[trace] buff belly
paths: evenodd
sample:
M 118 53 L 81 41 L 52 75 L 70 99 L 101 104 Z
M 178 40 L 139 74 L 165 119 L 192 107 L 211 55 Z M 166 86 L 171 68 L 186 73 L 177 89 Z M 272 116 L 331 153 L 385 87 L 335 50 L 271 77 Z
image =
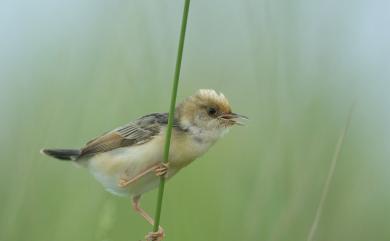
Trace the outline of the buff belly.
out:
M 159 177 L 152 171 L 123 189 L 118 184 L 121 178 L 130 179 L 136 176 L 151 167 L 163 161 L 163 153 L 165 130 L 160 135 L 155 137 L 150 141 L 146 143 L 129 147 L 119 148 L 108 152 L 100 153 L 88 159 L 86 165 L 89 170 L 102 185 L 110 192 L 117 195 L 126 196 L 133 196 L 140 195 L 155 188 L 159 185 Z M 214 142 L 201 142 L 191 137 L 173 135 L 170 152 L 169 161 L 170 165 L 167 174 L 167 178 L 171 178 L 182 168 L 204 153 Z
M 140 173 L 162 161 L 163 155 L 161 145 L 161 141 L 158 137 L 145 144 L 128 147 L 120 148 L 111 151 L 98 154 L 90 158 L 88 161 L 87 167 L 94 176 L 106 189 L 108 191 L 117 195 L 126 196 L 130 195 L 131 196 L 138 195 L 151 190 L 157 186 L 159 182 L 159 178 L 152 172 L 144 176 L 128 186 L 124 188 L 120 187 L 118 184 L 121 178 L 130 179 Z

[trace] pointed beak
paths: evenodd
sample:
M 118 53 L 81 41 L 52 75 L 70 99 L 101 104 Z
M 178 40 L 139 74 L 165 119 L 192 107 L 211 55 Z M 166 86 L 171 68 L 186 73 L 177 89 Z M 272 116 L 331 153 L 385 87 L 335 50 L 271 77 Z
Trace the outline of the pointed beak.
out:
M 231 113 L 227 114 L 224 114 L 219 117 L 225 120 L 229 120 L 232 124 L 242 125 L 240 126 L 244 125 L 244 121 L 248 120 L 248 117 L 235 113 Z

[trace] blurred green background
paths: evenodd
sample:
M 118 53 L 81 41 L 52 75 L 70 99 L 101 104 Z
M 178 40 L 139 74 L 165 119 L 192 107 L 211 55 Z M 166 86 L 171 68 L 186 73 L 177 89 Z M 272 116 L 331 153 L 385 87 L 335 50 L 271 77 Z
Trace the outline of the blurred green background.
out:
M 231 241 L 243 240 L 276 241 L 306 240 L 313 221 L 340 132 L 345 125 L 350 107 L 356 100 L 356 107 L 313 240 L 322 241 L 381 241 L 390 240 L 390 127 L 390 30 L 390 2 L 383 0 L 329 0 L 276 0 L 216 1 L 194 0 L 191 5 L 178 100 L 182 99 L 200 88 L 215 88 L 228 96 L 234 111 L 250 116 L 248 126 L 234 129 L 204 156 L 173 178 L 167 185 L 161 221 L 167 232 L 166 241 L 218 240 Z M 131 210 L 130 200 L 108 194 L 85 169 L 39 155 L 41 147 L 80 147 L 91 138 L 149 112 L 163 112 L 168 110 L 183 0 L 116 0 L 108 1 L 69 0 L 13 1 L 1 0 L 0 8 L 0 240 L 111 241 L 141 240 L 151 227 Z M 155 206 L 156 190 L 144 196 L 142 205 L 153 214 Z

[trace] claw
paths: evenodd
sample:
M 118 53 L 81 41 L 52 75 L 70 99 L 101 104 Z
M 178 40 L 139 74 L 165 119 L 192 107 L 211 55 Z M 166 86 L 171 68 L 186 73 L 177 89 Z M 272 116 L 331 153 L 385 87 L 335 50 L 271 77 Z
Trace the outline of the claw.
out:
M 120 178 L 119 183 L 118 181 L 118 186 L 123 188 L 127 186 L 129 184 L 130 180 L 124 178 Z
M 165 176 L 167 173 L 169 168 L 169 164 L 163 163 L 161 163 L 154 171 L 156 176 Z
M 156 232 L 152 232 L 148 233 L 145 237 L 146 241 L 159 241 L 163 240 L 163 239 L 165 235 L 164 231 L 165 230 L 161 229 L 160 230 Z

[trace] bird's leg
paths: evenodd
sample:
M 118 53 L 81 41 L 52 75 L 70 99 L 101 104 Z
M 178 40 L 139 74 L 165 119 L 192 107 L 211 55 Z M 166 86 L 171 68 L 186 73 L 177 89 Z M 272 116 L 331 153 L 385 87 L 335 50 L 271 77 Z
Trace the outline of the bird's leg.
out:
M 128 186 L 130 184 L 138 180 L 147 174 L 155 169 L 156 169 L 157 166 L 155 165 L 149 168 L 137 175 L 131 178 L 132 179 L 121 178 L 118 184 L 118 186 L 123 187 L 123 188 Z
M 140 215 L 148 222 L 153 226 L 154 226 L 154 220 L 146 211 L 141 208 L 139 202 L 141 197 L 139 194 L 138 196 L 134 196 L 132 200 L 132 206 L 135 211 L 136 212 Z M 164 237 L 164 229 L 160 226 L 159 225 L 159 230 L 156 232 L 151 232 L 147 235 L 145 237 L 147 241 L 161 241 Z
M 119 181 L 118 186 L 123 188 L 138 180 L 147 174 L 153 171 L 155 172 L 156 176 L 163 176 L 167 173 L 168 169 L 168 164 L 163 163 L 159 163 L 157 164 L 152 166 L 139 174 L 135 176 L 130 179 L 122 178 Z

